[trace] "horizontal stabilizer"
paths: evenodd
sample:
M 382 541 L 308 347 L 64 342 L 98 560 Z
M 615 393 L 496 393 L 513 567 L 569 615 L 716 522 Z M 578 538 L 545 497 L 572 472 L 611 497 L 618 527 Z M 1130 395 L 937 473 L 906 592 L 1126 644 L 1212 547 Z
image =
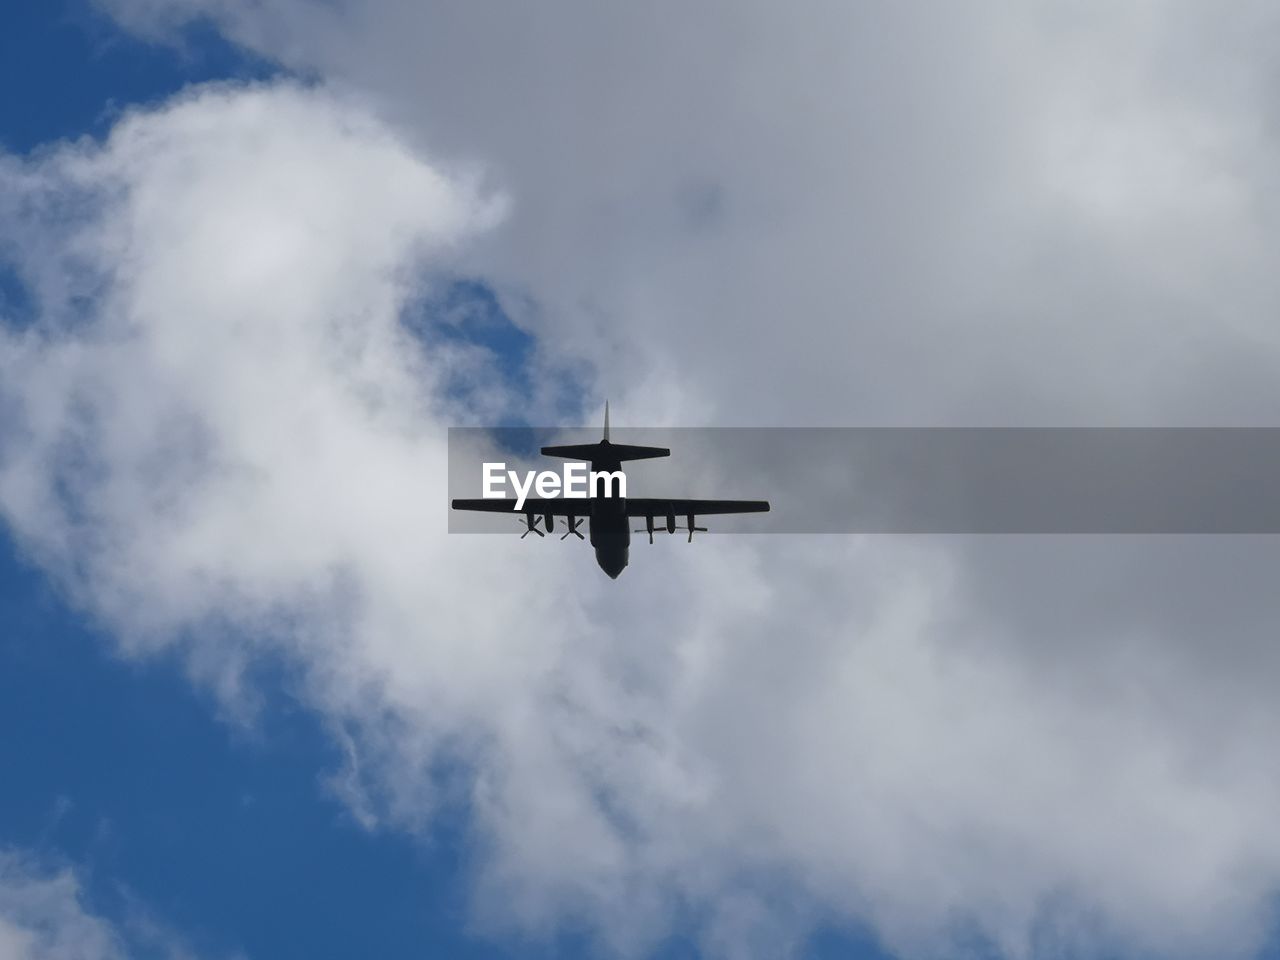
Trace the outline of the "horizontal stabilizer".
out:
M 601 443 L 544 447 L 540 449 L 543 455 L 593 463 L 604 463 L 657 458 L 670 456 L 670 448 L 663 448 L 611 443 L 605 440 Z

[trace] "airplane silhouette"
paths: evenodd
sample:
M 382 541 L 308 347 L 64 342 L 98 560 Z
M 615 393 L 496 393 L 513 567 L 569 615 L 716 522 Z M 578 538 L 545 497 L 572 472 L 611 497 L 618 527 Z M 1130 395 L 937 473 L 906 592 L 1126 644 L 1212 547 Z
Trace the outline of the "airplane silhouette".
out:
M 521 509 L 526 527 L 521 539 L 532 533 L 544 538 L 537 519 L 541 515 L 547 533 L 553 530 L 553 517 L 565 517 L 568 528 L 561 541 L 572 535 L 584 539 L 578 528 L 582 518 L 588 519 L 590 541 L 595 551 L 597 563 L 610 578 L 616 579 L 629 562 L 630 519 L 644 517 L 646 526 L 636 533 L 646 532 L 652 545 L 655 531 L 655 518 L 664 518 L 667 533 L 675 534 L 677 515 L 685 518 L 690 543 L 694 532 L 706 532 L 706 528 L 696 526 L 695 516 L 769 512 L 769 501 L 735 500 L 643 499 L 608 495 L 610 484 L 597 485 L 587 499 L 526 498 Z M 592 472 L 620 472 L 621 462 L 670 456 L 670 449 L 611 443 L 609 437 L 609 409 L 606 401 L 603 438 L 599 443 L 542 447 L 542 455 L 590 463 Z M 517 500 L 511 499 L 453 499 L 452 509 L 496 513 L 515 513 Z M 607 495 L 597 495 L 602 488 Z

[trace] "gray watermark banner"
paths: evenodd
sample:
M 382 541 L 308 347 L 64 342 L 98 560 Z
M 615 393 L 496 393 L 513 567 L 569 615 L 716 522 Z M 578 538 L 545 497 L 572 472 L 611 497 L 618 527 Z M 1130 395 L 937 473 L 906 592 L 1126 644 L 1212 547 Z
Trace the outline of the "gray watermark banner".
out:
M 1280 428 L 614 428 L 612 443 L 670 447 L 671 457 L 624 463 L 628 498 L 769 500 L 770 513 L 706 518 L 711 532 L 790 533 L 1016 534 L 1118 534 L 1280 533 Z M 449 430 L 449 499 L 482 497 L 484 463 L 501 462 L 514 471 L 562 471 L 564 462 L 539 455 L 540 446 L 598 443 L 599 429 L 455 428 Z M 516 529 L 511 517 L 450 511 L 449 532 L 509 532 Z

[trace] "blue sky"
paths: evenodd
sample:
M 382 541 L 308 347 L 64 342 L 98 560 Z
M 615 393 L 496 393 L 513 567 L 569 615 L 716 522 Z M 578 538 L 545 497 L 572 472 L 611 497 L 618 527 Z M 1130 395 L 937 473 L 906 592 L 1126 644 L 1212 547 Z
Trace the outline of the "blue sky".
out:
M 924 10 L 893 2 L 830 6 L 830 23 L 798 25 L 781 4 L 734 5 L 668 32 L 638 6 L 511 5 L 512 30 L 496 30 L 485 9 L 387 1 L 307 3 L 108 0 L 122 16 L 198 11 L 175 47 L 142 43 L 83 0 L 8 5 L 0 22 L 0 168 L 55 282 L 86 272 L 110 291 L 44 353 L 0 330 L 0 396 L 34 412 L 26 432 L 0 421 L 0 704 L 0 960 L 12 850 L 44 876 L 66 867 L 81 879 L 80 910 L 109 922 L 132 956 L 222 958 L 599 957 L 592 925 L 668 929 L 656 960 L 730 956 L 744 939 L 799 930 L 805 960 L 883 957 L 859 916 L 895 945 L 957 946 L 967 959 L 993 955 L 987 933 L 1059 958 L 1058 934 L 1097 957 L 1278 957 L 1272 905 L 1280 871 L 1279 776 L 1257 758 L 1274 753 L 1274 594 L 1237 573 L 1280 563 L 1268 544 L 855 543 L 845 538 L 652 549 L 615 585 L 569 544 L 415 536 L 441 519 L 430 497 L 437 407 L 521 425 L 533 415 L 595 425 L 606 392 L 619 423 L 949 423 L 953 419 L 1230 420 L 1274 389 L 1267 349 L 1276 313 L 1271 208 L 1255 199 L 1280 195 L 1265 119 L 1274 66 L 1227 23 L 1201 23 L 1184 5 L 1149 3 L 1150 19 L 1112 14 L 1112 5 L 1030 22 L 1005 3 Z M 159 105 L 193 83 L 272 79 L 142 116 L 120 150 L 57 150 L 54 142 L 104 136 L 131 105 Z M 56 187 L 86 189 L 58 163 L 71 155 L 103 199 L 123 181 L 141 198 L 68 225 Z M 339 786 L 350 750 L 361 759 L 381 825 L 369 830 Z M 37 306 L 0 261 L 0 314 L 12 329 L 32 324 Z M 470 768 L 422 827 L 413 817 L 461 743 Z M 265 60 L 229 45 L 199 9 L 236 14 Z M 246 651 L 247 699 L 206 681 Z M 112 629 L 137 639 L 155 622 L 167 631 L 157 653 L 125 653 Z M 75 604 L 46 571 L 62 564 L 82 576 Z M 405 263 L 438 271 L 427 295 L 402 280 Z M 7 220 L 0 234 L 17 260 L 28 249 Z M 404 349 L 406 328 L 431 349 Z
M 263 708 L 249 728 L 221 718 L 217 701 L 189 684 L 177 656 L 140 661 L 117 656 L 114 639 L 73 606 L 48 577 L 23 558 L 10 536 L 0 535 L 0 766 L 7 782 L 0 792 L 0 845 L 24 849 L 52 865 L 72 863 L 82 876 L 86 909 L 115 923 L 138 956 L 160 955 L 134 929 L 139 909 L 168 928 L 200 956 L 266 958 L 574 957 L 595 955 L 588 938 L 565 932 L 550 942 L 495 941 L 469 933 L 467 894 L 469 857 L 465 817 L 457 811 L 439 818 L 429 837 L 363 829 L 323 785 L 343 759 L 321 721 L 295 699 L 285 665 L 258 664 L 252 674 Z M 0 85 L 23 94 L 0 99 L 0 141 L 9 152 L 26 153 L 56 139 L 103 135 L 126 106 L 157 102 L 192 82 L 267 77 L 272 70 L 230 48 L 210 29 L 188 29 L 184 50 L 147 45 L 117 30 L 109 20 L 75 1 L 9 5 L 0 32 Z M 493 351 L 499 371 L 517 389 L 526 390 L 531 340 L 506 320 L 484 287 L 464 281 L 448 294 L 448 309 L 467 311 L 467 322 L 444 326 L 441 336 L 463 338 Z M 863 941 L 823 933 L 806 956 L 877 956 Z M 9 273 L 4 299 L 11 322 L 22 318 L 23 298 Z M 671 960 L 698 956 L 692 942 L 675 939 L 656 955 Z
M 0 539 L 0 764 L 6 772 L 0 796 L 0 842 L 84 867 L 90 907 L 108 918 L 127 918 L 136 899 L 204 956 L 293 957 L 498 957 L 531 955 L 526 947 L 498 947 L 466 935 L 465 837 L 460 824 L 443 827 L 426 843 L 362 829 L 323 788 L 322 777 L 342 760 L 317 719 L 296 703 L 282 670 L 256 670 L 264 711 L 251 731 L 219 720 L 216 702 L 195 692 L 173 658 L 141 663 L 113 656 L 114 640 L 69 606 L 48 578 L 24 561 L 7 535 Z M 185 50 L 147 45 L 116 29 L 111 21 L 75 1 L 6 6 L 0 38 L 0 85 L 19 94 L 0 100 L 0 140 L 10 152 L 28 152 L 53 139 L 103 135 L 120 109 L 159 100 L 193 82 L 264 77 L 271 71 L 234 51 L 211 30 L 188 30 Z M 527 346 L 510 334 L 500 343 L 515 357 Z M 20 290 L 9 287 L 8 306 L 19 303 Z
M 55 0 L 49 3 L 7 5 L 4 15 L 5 32 L 0 37 L 0 79 L 12 94 L 4 99 L 0 140 L 9 151 L 24 152 L 56 139 L 104 135 L 119 112 L 131 105 L 153 103 L 190 84 L 209 80 L 262 78 L 274 72 L 269 66 L 237 51 L 209 27 L 193 27 L 185 32 L 189 42 L 181 49 L 149 45 L 120 30 L 113 21 L 88 4 L 74 0 Z
M 88 866 L 88 897 L 99 913 L 126 916 L 131 895 L 176 929 L 203 955 L 222 956 L 238 948 L 251 957 L 357 956 L 418 957 L 440 949 L 457 958 L 530 955 L 475 942 L 464 935 L 464 839 L 460 829 L 443 826 L 422 846 L 392 834 L 370 834 L 353 822 L 340 803 L 326 797 L 319 776 L 342 760 L 323 731 L 289 694 L 287 677 L 266 669 L 257 673 L 265 710 L 252 732 L 217 721 L 215 703 L 192 692 L 174 662 L 130 663 L 110 656 L 111 642 L 65 606 L 43 576 L 24 566 L 6 537 L 0 568 L 0 593 L 7 618 L 0 673 L 0 760 L 12 775 L 0 797 L 0 841 Z
M 293 957 L 495 957 L 583 954 L 572 948 L 494 945 L 466 934 L 466 839 L 462 823 L 444 824 L 427 841 L 363 830 L 323 788 L 323 776 L 342 761 L 318 720 L 292 698 L 283 668 L 254 671 L 264 709 L 251 731 L 219 720 L 217 704 L 194 691 L 174 658 L 140 663 L 113 656 L 114 641 L 67 604 L 55 585 L 20 557 L 11 538 L 0 538 L 0 731 L 0 763 L 7 775 L 0 796 L 0 842 L 84 867 L 91 912 L 124 920 L 136 899 L 204 956 Z M 12 152 L 28 152 L 53 139 L 103 135 L 116 115 L 129 105 L 155 102 L 194 82 L 267 77 L 269 69 L 237 53 L 210 29 L 189 30 L 183 51 L 147 45 L 116 29 L 110 20 L 75 1 L 9 5 L 0 32 L 0 85 L 23 94 L 0 100 L 0 141 Z M 505 373 L 527 354 L 527 338 L 499 329 L 491 346 L 501 351 Z M 489 320 L 476 339 L 484 343 L 498 321 Z M 22 302 L 10 279 L 8 305 Z M 477 309 L 492 301 L 480 291 Z
M 0 537 L 0 731 L 0 764 L 6 772 L 0 803 L 0 843 L 85 867 L 88 905 L 106 918 L 127 918 L 136 899 L 204 956 L 293 957 L 460 957 L 585 955 L 583 949 L 489 944 L 466 933 L 466 836 L 463 823 L 444 824 L 426 841 L 363 830 L 323 788 L 323 779 L 342 759 L 320 723 L 291 696 L 283 668 L 254 671 L 264 709 L 251 731 L 218 719 L 218 704 L 194 691 L 174 658 L 139 663 L 113 656 L 114 640 L 67 604 L 57 588 L 20 556 L 10 536 Z M 126 34 L 86 5 L 72 1 L 7 6 L 0 35 L 0 85 L 23 94 L 0 100 L 0 140 L 10 152 L 27 152 L 55 139 L 103 135 L 124 107 L 155 102 L 194 82 L 265 77 L 272 71 L 235 51 L 209 29 L 189 30 L 184 50 L 147 45 Z M 504 372 L 512 374 L 528 352 L 527 338 L 489 316 L 474 339 L 499 351 Z M 8 306 L 23 302 L 9 279 Z M 477 311 L 493 301 L 478 290 Z

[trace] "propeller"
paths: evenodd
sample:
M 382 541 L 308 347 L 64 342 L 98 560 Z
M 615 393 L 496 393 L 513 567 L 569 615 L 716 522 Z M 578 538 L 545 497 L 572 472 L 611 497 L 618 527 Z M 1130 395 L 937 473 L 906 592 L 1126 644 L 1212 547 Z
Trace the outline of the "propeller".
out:
M 695 517 L 691 514 L 687 516 L 688 524 L 687 528 L 688 532 L 688 542 L 692 543 L 694 532 L 708 532 L 707 528 L 695 526 Z
M 568 530 L 560 538 L 562 541 L 571 535 L 577 536 L 580 540 L 585 539 L 583 535 L 578 529 L 581 519 L 570 516 L 567 519 Z
M 532 532 L 540 537 L 545 537 L 545 533 L 537 527 L 535 518 L 533 514 L 526 514 L 523 519 L 527 528 L 520 538 L 522 540 Z
M 650 544 L 654 544 L 654 519 L 652 515 L 646 515 L 646 528 L 634 530 L 635 533 L 643 533 L 647 532 Z

